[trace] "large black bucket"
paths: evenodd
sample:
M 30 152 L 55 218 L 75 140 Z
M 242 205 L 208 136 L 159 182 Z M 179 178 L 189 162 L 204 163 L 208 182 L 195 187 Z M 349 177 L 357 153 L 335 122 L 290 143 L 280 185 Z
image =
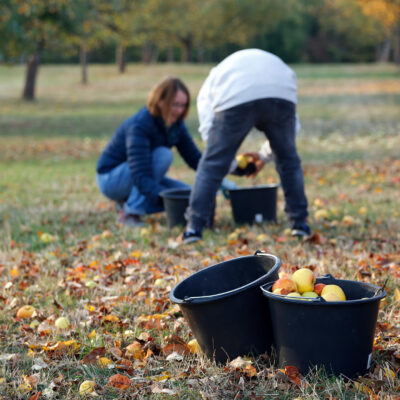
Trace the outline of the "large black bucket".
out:
M 171 291 L 170 296 L 171 301 L 178 304 L 202 350 L 209 358 L 223 363 L 230 359 L 249 354 L 255 355 L 271 351 L 272 342 L 272 333 L 267 302 L 260 289 L 260 285 L 276 280 L 281 263 L 276 256 L 259 252 L 252 256 L 245 256 L 213 265 L 193 274 L 181 282 Z
M 259 223 L 266 221 L 276 221 L 277 217 L 277 191 L 280 184 L 272 184 L 267 185 L 239 188 L 229 190 L 229 195 L 234 219 L 236 223 L 244 223 L 253 224 L 254 222 Z
M 184 214 L 189 204 L 189 200 L 191 189 L 167 189 L 159 193 L 163 199 L 164 207 L 166 212 L 167 224 L 171 228 L 177 225 L 185 225 L 186 223 Z
M 377 286 L 368 283 L 345 280 L 337 280 L 330 275 L 317 278 L 317 283 L 336 284 L 342 288 L 346 296 L 347 301 L 327 302 L 320 298 L 309 300 L 300 300 L 274 294 L 270 292 L 273 283 L 265 285 L 261 288 L 268 301 L 274 336 L 274 345 L 280 367 L 292 365 L 297 367 L 302 374 L 308 373 L 310 368 L 323 366 L 328 374 L 343 375 L 350 378 L 367 372 L 371 364 L 374 335 L 380 300 L 386 296 L 386 292 Z

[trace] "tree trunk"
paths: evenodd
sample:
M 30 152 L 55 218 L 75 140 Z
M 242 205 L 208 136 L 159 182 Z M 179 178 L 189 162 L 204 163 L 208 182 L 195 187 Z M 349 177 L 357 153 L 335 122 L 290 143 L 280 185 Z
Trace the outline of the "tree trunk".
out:
M 385 40 L 384 42 L 379 45 L 378 44 L 377 55 L 377 61 L 380 62 L 388 62 L 390 58 L 391 43 L 391 39 L 389 35 Z
M 116 58 L 118 66 L 118 69 L 119 73 L 124 73 L 126 69 L 126 62 L 125 53 L 125 49 L 123 45 L 118 45 L 117 47 L 116 54 Z
M 169 63 L 173 63 L 174 61 L 174 50 L 173 46 L 169 45 L 167 49 L 167 60 Z
M 142 62 L 146 64 L 150 64 L 152 56 L 152 45 L 148 40 L 144 45 L 142 49 Z
M 181 61 L 184 62 L 190 62 L 191 60 L 192 41 L 189 39 L 184 39 L 186 40 L 182 40 L 182 44 L 183 44 Z
M 35 53 L 28 56 L 27 61 L 26 75 L 25 84 L 22 97 L 23 100 L 33 101 L 35 98 L 35 89 L 37 76 L 40 63 L 41 55 L 42 51 L 44 47 L 44 41 L 39 42 Z
M 151 58 L 150 61 L 153 65 L 153 63 L 157 63 L 159 54 L 159 48 L 157 46 L 153 46 L 151 54 Z
M 80 48 L 80 55 L 81 75 L 81 83 L 85 85 L 88 83 L 87 70 L 87 51 L 86 44 L 82 44 Z
M 200 45 L 198 48 L 197 57 L 197 61 L 200 63 L 204 63 L 205 61 L 205 49 L 203 45 Z
M 393 42 L 393 58 L 394 62 L 400 66 L 400 23 L 395 27 L 394 31 Z

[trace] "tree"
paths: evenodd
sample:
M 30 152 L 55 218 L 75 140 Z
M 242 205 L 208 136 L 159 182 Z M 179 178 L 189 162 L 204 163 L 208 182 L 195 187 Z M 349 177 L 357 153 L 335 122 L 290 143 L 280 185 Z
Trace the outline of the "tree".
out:
M 384 44 L 380 53 L 380 60 L 384 61 L 388 61 L 390 56 L 390 48 L 393 47 L 393 58 L 396 63 L 400 64 L 400 0 L 357 0 L 364 14 L 369 17 L 380 23 L 384 37 Z
M 71 22 L 74 16 L 69 6 L 68 0 L 31 0 L 29 3 L 24 0 L 4 0 L 1 9 L 0 40 L 1 52 L 8 59 L 12 59 L 23 55 L 26 59 L 26 75 L 22 98 L 25 100 L 34 100 L 36 83 L 42 53 L 45 47 L 57 49 L 66 41 L 66 37 L 71 28 Z

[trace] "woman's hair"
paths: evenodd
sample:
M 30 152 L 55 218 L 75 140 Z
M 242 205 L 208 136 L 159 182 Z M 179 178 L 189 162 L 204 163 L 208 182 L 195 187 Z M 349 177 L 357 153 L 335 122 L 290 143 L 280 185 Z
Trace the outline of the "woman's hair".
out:
M 166 120 L 172 105 L 173 100 L 179 90 L 185 93 L 187 97 L 187 104 L 181 118 L 183 120 L 187 116 L 190 104 L 190 94 L 188 89 L 184 83 L 178 78 L 172 76 L 168 76 L 155 86 L 149 94 L 147 102 L 147 106 L 151 114 L 155 117 L 162 117 Z M 165 106 L 162 110 L 160 106 L 160 101 L 164 101 L 163 102 Z

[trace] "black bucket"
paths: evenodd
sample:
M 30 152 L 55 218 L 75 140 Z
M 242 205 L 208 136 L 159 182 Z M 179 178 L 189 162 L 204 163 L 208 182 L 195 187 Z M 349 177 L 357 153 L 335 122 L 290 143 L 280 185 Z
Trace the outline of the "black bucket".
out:
M 274 294 L 270 292 L 273 283 L 265 285 L 261 288 L 268 301 L 274 336 L 274 346 L 277 354 L 278 362 L 281 367 L 291 365 L 297 367 L 302 374 L 307 374 L 313 367 L 323 367 L 328 374 L 343 375 L 350 378 L 366 373 L 370 367 L 372 355 L 374 335 L 380 300 L 386 296 L 386 292 L 374 284 L 347 280 L 337 280 L 330 275 L 317 278 L 316 283 L 336 284 L 342 288 L 346 296 L 347 301 L 328 302 L 319 297 L 311 300 L 302 300 Z
M 163 199 L 164 207 L 166 211 L 167 224 L 171 228 L 178 225 L 186 225 L 186 220 L 184 214 L 189 204 L 189 200 L 191 189 L 167 189 L 159 193 Z
M 170 293 L 170 300 L 178 304 L 202 350 L 211 359 L 223 363 L 230 359 L 249 354 L 255 355 L 271 351 L 272 342 L 272 332 L 267 301 L 260 290 L 260 285 L 277 280 L 281 262 L 276 256 L 257 251 L 254 256 L 245 256 L 213 265 L 193 274 L 178 284 Z
M 240 224 L 245 223 L 249 224 L 260 223 L 265 221 L 276 222 L 277 216 L 277 190 L 280 185 L 278 184 L 267 185 L 239 188 L 229 190 L 229 195 L 231 203 L 232 211 L 235 222 Z

